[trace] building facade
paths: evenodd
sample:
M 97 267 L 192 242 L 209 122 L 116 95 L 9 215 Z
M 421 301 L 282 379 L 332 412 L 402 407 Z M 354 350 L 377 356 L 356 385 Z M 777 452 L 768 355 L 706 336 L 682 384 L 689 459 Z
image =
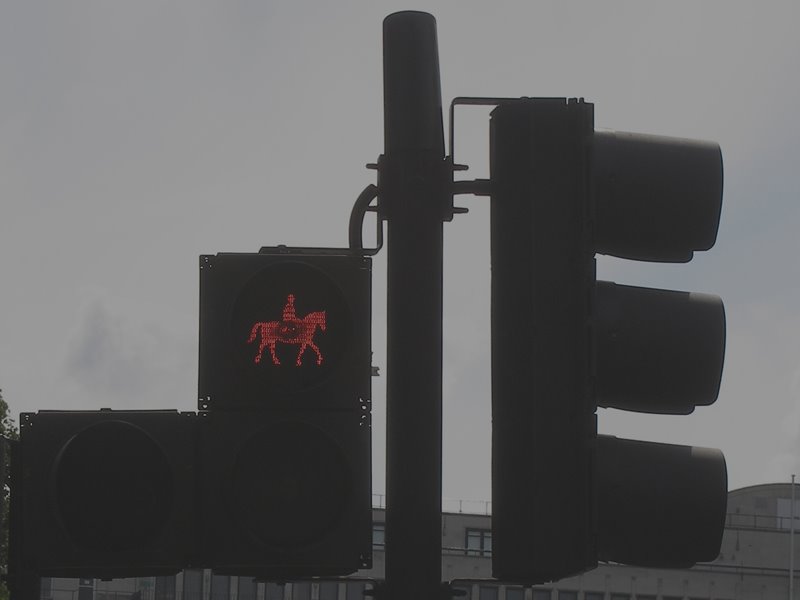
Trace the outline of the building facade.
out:
M 766 484 L 729 491 L 726 525 L 720 553 L 715 561 L 684 570 L 652 569 L 606 563 L 589 572 L 546 585 L 527 588 L 502 584 L 491 579 L 491 517 L 487 514 L 448 511 L 442 515 L 442 577 L 464 592 L 466 600 L 788 600 L 790 573 L 796 578 L 800 562 L 795 552 L 794 568 L 790 569 L 791 544 L 795 541 L 791 523 L 800 531 L 800 492 L 793 507 L 791 484 Z M 382 580 L 385 563 L 384 510 L 376 507 L 373 516 L 373 568 L 345 580 L 334 581 L 318 580 L 286 583 L 258 582 L 251 578 L 222 576 L 199 570 L 186 571 L 176 576 L 141 578 L 107 581 L 48 578 L 41 581 L 42 600 L 360 600 L 373 581 Z

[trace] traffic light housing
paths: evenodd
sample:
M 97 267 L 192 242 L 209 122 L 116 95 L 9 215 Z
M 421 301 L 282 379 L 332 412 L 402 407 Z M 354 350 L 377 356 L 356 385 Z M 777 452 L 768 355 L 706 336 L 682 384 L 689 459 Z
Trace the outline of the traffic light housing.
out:
M 687 262 L 695 251 L 709 249 L 715 241 L 721 205 L 723 163 L 716 144 L 632 134 L 594 132 L 592 104 L 557 98 L 506 100 L 493 111 L 491 120 L 492 420 L 493 573 L 498 579 L 531 583 L 555 580 L 593 568 L 599 559 L 646 566 L 681 567 L 716 558 L 723 529 L 727 490 L 725 459 L 715 450 L 625 440 L 597 435 L 597 406 L 656 413 L 689 414 L 696 406 L 711 404 L 718 395 L 724 353 L 725 323 L 723 303 L 715 296 L 630 287 L 596 281 L 594 253 L 658 262 Z
M 281 408 L 358 409 L 370 399 L 370 340 L 371 262 L 369 258 L 338 251 L 323 254 L 319 249 L 309 250 L 280 247 L 262 249 L 261 253 L 224 253 L 200 256 L 200 329 L 199 410 L 255 410 Z
M 345 575 L 371 566 L 371 517 L 370 438 L 369 415 L 348 411 L 275 411 L 262 413 L 230 412 L 209 412 L 202 420 L 202 460 L 206 469 L 200 490 L 204 500 L 204 546 L 209 565 L 219 573 L 265 577 L 276 581 L 313 576 Z
M 342 250 L 309 250 L 280 247 L 263 249 L 257 254 L 224 253 L 200 258 L 200 336 L 199 407 L 201 420 L 205 538 L 203 544 L 211 565 L 217 572 L 282 578 L 348 574 L 371 565 L 371 440 L 370 405 L 371 351 L 370 341 L 371 259 Z
M 45 411 L 21 414 L 19 445 L 15 449 L 14 463 L 20 465 L 12 484 L 12 564 L 38 576 L 75 577 L 90 576 L 110 578 L 175 573 L 192 562 L 191 554 L 197 546 L 195 535 L 196 495 L 194 491 L 196 468 L 194 438 L 195 415 L 173 411 L 102 411 Z
M 201 257 L 199 411 L 42 411 L 21 415 L 20 438 L 12 456 L 11 584 L 18 590 L 29 577 L 128 577 L 175 573 L 186 568 L 213 568 L 216 572 L 281 579 L 344 575 L 371 566 L 371 355 L 370 342 L 371 260 L 345 250 L 309 250 L 280 247 L 255 254 L 223 254 Z

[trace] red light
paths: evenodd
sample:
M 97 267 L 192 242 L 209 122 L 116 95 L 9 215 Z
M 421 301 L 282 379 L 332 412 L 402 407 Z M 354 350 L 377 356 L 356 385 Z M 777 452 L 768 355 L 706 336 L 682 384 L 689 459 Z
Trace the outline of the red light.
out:
M 259 350 L 254 360 L 256 364 L 260 363 L 264 349 L 269 346 L 271 358 L 274 365 L 282 365 L 275 351 L 277 342 L 300 346 L 294 366 L 302 366 L 302 357 L 306 349 L 310 347 L 317 356 L 316 364 L 321 366 L 323 359 L 322 353 L 313 340 L 317 327 L 325 332 L 326 326 L 326 311 L 311 312 L 302 318 L 297 317 L 294 304 L 295 294 L 289 294 L 283 310 L 282 321 L 256 322 L 253 326 L 248 340 L 251 344 L 260 333 Z

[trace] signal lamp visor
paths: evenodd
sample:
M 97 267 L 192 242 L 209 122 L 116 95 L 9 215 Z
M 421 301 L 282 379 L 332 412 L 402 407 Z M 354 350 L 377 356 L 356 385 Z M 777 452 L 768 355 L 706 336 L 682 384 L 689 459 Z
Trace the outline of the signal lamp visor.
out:
M 723 182 L 723 167 L 721 151 L 716 143 L 666 137 L 618 132 L 594 132 L 592 158 L 592 186 L 595 211 L 595 226 L 594 247 L 598 253 L 636 260 L 663 262 L 689 262 L 694 251 L 709 250 L 715 243 L 721 213 Z
M 713 295 L 643 288 L 597 281 L 595 304 L 596 362 L 596 394 L 598 406 L 650 413 L 673 414 L 690 414 L 696 406 L 712 404 L 718 398 L 723 368 L 726 333 L 724 306 L 721 299 Z

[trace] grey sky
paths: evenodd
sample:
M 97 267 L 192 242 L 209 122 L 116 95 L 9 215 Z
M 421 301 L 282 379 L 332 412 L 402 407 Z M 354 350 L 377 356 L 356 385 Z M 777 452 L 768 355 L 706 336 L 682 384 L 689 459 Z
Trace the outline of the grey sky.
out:
M 727 456 L 731 488 L 783 479 L 800 470 L 800 285 L 797 175 L 800 164 L 799 4 L 792 2 L 437 2 L 413 6 L 390 2 L 229 1 L 225 2 L 36 2 L 10 0 L 0 5 L 0 283 L 0 386 L 14 413 L 47 408 L 196 408 L 198 255 L 220 251 L 255 251 L 262 245 L 344 246 L 351 202 L 375 174 L 362 168 L 382 151 L 381 19 L 392 11 L 410 8 L 432 11 L 438 21 L 444 103 L 459 95 L 512 96 L 579 96 L 595 103 L 596 127 L 713 140 L 722 146 L 726 170 L 723 216 L 717 246 L 687 265 L 650 265 L 601 258 L 599 275 L 617 282 L 716 293 L 725 301 L 728 320 L 728 351 L 720 401 L 685 418 L 600 411 L 600 431 L 635 438 L 720 447 Z M 489 499 L 489 310 L 488 208 L 486 199 L 459 198 L 471 212 L 446 225 L 445 304 L 445 496 Z M 467 177 L 487 176 L 488 114 L 484 109 L 462 108 L 456 115 L 456 157 L 472 166 Z M 374 363 L 385 369 L 385 253 L 374 260 Z M 375 491 L 383 492 L 384 379 L 374 380 Z

